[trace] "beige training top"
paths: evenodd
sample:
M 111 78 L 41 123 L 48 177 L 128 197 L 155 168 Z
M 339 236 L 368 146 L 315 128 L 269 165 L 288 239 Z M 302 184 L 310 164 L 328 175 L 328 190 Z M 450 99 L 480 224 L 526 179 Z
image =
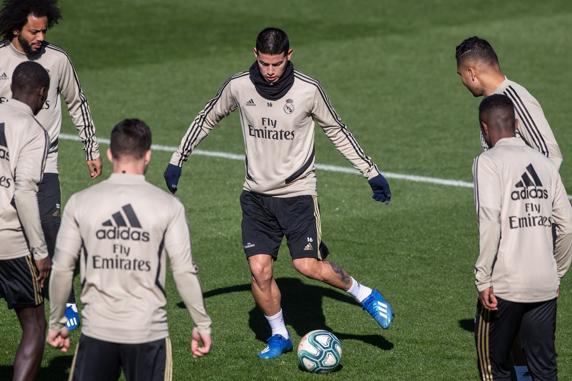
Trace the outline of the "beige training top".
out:
M 31 252 L 36 260 L 45 258 L 48 254 L 43 232 L 41 227 L 37 196 L 38 184 L 42 178 L 47 153 L 48 139 L 46 132 L 34 117 L 30 106 L 12 98 L 9 103 L 0 105 L 0 260 L 11 259 L 29 255 Z
M 475 282 L 479 292 L 492 286 L 494 294 L 504 299 L 515 302 L 539 302 L 556 298 L 560 280 L 569 268 L 572 257 L 572 209 L 557 169 L 547 158 L 528 146 L 519 138 L 503 138 L 491 149 L 480 154 L 474 161 L 473 170 L 475 190 L 475 199 L 479 228 L 479 256 L 475 266 Z M 557 238 L 553 243 L 552 224 L 556 226 Z
M 143 175 L 135 175 L 114 173 L 106 180 L 73 195 L 69 200 L 65 208 L 57 240 L 50 284 L 50 298 L 51 304 L 50 327 L 56 329 L 64 325 L 65 304 L 70 290 L 76 262 L 79 258 L 82 289 L 81 300 L 84 305 L 82 312 L 82 333 L 90 337 L 110 342 L 123 343 L 140 343 L 158 340 L 168 336 L 165 283 L 168 256 L 177 288 L 199 330 L 210 332 L 211 321 L 205 310 L 196 268 L 192 260 L 190 238 L 183 205 L 178 199 L 146 181 Z
M 517 122 L 517 127 L 516 134 L 529 146 L 535 149 L 551 160 L 559 170 L 563 159 L 561 152 L 555 137 L 539 103 L 524 87 L 515 82 L 505 79 L 501 84 L 494 92 L 496 94 L 503 94 L 509 97 L 513 103 L 515 108 L 515 115 Z M 483 149 L 487 151 L 488 147 L 481 133 L 481 145 Z
M 11 97 L 10 85 L 13 72 L 18 64 L 29 60 L 39 63 L 48 71 L 50 78 L 50 86 L 47 99 L 42 110 L 38 113 L 37 118 L 48 133 L 50 141 L 49 151 L 45 169 L 45 173 L 58 173 L 57 159 L 58 153 L 58 140 L 60 133 L 62 121 L 60 97 L 61 94 L 67 107 L 74 125 L 84 146 L 86 160 L 92 160 L 99 157 L 99 148 L 95 134 L 95 129 L 87 100 L 81 88 L 77 74 L 69 57 L 64 50 L 46 42 L 39 54 L 29 56 L 20 52 L 7 40 L 0 42 L 0 104 L 9 101 Z
M 218 93 L 204 108 L 193 121 L 183 137 L 177 151 L 171 156 L 170 164 L 181 166 L 201 140 L 215 127 L 220 120 L 235 110 L 239 109 L 246 154 L 246 171 L 244 189 L 250 191 L 271 196 L 284 197 L 316 194 L 314 131 L 314 121 L 318 123 L 337 149 L 367 178 L 372 178 L 380 173 L 378 168 L 366 154 L 336 113 L 320 84 L 315 80 L 298 71 L 294 71 L 294 84 L 284 96 L 276 101 L 268 100 L 259 95 L 247 72 L 235 75 L 226 82 Z

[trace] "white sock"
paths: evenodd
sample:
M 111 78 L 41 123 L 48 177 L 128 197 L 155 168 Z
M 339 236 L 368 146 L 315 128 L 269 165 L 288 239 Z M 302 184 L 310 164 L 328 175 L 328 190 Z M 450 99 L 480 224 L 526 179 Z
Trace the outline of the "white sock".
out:
M 282 308 L 280 311 L 274 315 L 270 316 L 265 316 L 271 328 L 272 335 L 278 334 L 282 336 L 287 339 L 289 338 L 289 334 L 286 328 L 283 317 Z
M 68 307 L 72 307 L 73 311 L 77 313 L 78 311 L 76 303 L 66 303 L 66 308 Z
M 370 295 L 372 291 L 372 289 L 359 283 L 352 276 L 351 279 L 352 282 L 350 288 L 346 291 L 349 293 L 354 297 L 354 299 L 360 303 Z

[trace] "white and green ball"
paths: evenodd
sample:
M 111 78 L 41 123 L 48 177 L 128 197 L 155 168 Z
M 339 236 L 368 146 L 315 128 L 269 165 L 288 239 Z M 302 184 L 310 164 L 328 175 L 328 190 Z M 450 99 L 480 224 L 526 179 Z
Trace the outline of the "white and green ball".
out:
M 338 367 L 341 361 L 342 351 L 341 345 L 339 340 L 335 335 L 328 331 L 324 330 L 314 330 L 303 336 L 298 346 L 297 352 L 299 363 L 301 368 L 309 372 L 316 373 L 323 373 L 332 371 Z

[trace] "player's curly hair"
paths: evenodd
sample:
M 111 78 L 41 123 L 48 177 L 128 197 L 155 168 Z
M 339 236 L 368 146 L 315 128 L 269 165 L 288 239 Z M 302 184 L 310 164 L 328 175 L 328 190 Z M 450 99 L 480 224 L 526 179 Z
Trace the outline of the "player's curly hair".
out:
M 473 36 L 466 39 L 456 47 L 456 55 L 457 65 L 459 65 L 467 60 L 474 59 L 480 60 L 492 65 L 498 65 L 499 63 L 498 58 L 494 50 L 488 41 L 477 36 Z
M 48 19 L 48 29 L 59 22 L 61 18 L 61 12 L 57 4 L 57 0 L 5 0 L 0 13 L 0 33 L 4 39 L 12 40 L 14 30 L 21 30 L 27 22 L 28 15 L 32 14 L 37 17 L 42 17 L 46 16 Z

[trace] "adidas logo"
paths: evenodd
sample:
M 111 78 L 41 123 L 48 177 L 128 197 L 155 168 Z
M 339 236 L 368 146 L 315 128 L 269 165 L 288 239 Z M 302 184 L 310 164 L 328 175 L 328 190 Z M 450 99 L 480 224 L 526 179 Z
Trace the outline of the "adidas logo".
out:
M 110 239 L 117 240 L 117 239 L 149 242 L 149 232 L 143 230 L 140 222 L 136 215 L 130 203 L 122 207 L 120 211 L 112 214 L 111 218 L 102 223 L 103 228 L 96 231 L 96 238 L 101 239 Z
M 6 73 L 5 72 L 0 75 L 0 80 L 7 80 L 9 79 Z
M 315 240 L 311 237 L 307 237 L 307 243 L 304 248 L 303 250 L 306 251 L 312 251 L 313 249 L 313 247 L 312 242 Z
M 533 186 L 542 186 L 542 183 L 536 172 L 533 167 L 530 163 L 526 168 L 526 170 L 521 177 L 522 177 L 522 180 L 516 183 L 515 187 L 521 188 Z
M 515 184 L 515 188 L 520 188 L 515 190 L 511 194 L 511 199 L 515 201 L 519 200 L 536 199 L 548 199 L 548 191 L 545 189 L 537 189 L 543 185 L 539 177 L 531 163 L 526 168 L 525 172 L 521 175 L 521 179 Z
M 252 98 L 246 103 L 246 106 L 256 106 L 256 105 Z
M 374 308 L 379 315 L 384 319 L 387 319 L 389 315 L 388 309 L 388 305 L 387 304 L 380 301 L 376 301 Z

